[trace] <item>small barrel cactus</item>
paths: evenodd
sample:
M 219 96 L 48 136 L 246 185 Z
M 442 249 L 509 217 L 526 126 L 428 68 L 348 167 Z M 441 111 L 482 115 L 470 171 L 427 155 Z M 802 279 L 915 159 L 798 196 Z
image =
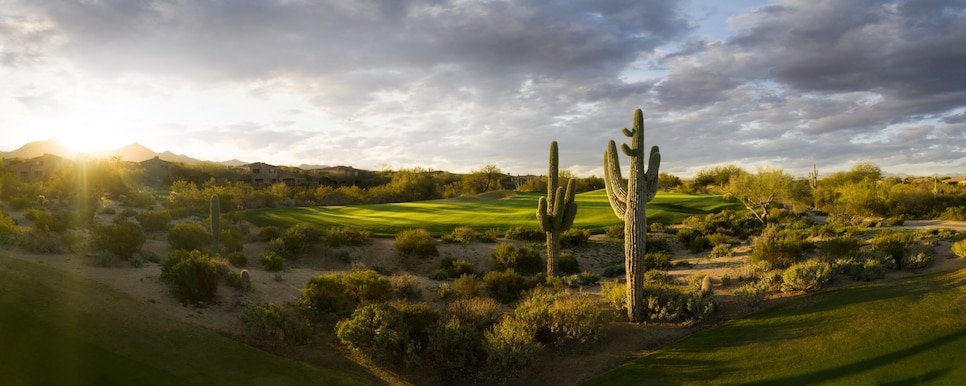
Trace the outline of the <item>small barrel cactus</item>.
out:
M 240 277 L 241 286 L 244 291 L 250 291 L 252 288 L 251 279 L 249 271 L 246 269 L 247 270 L 243 270 L 239 273 Z

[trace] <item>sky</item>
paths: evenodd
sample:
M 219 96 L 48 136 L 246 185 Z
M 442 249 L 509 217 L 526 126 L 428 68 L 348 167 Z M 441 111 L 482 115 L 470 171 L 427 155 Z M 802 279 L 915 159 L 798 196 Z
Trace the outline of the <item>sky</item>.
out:
M 56 138 L 81 151 L 111 149 L 137 142 L 149 148 L 214 161 L 236 159 L 280 165 L 345 165 L 376 170 L 418 167 L 464 173 L 492 164 L 511 174 L 545 174 L 550 141 L 559 142 L 560 166 L 583 176 L 600 175 L 607 141 L 628 142 L 619 129 L 631 126 L 634 109 L 644 110 L 645 146 L 660 145 L 661 171 L 687 178 L 702 168 L 733 164 L 753 172 L 758 167 L 776 167 L 802 177 L 816 164 L 820 175 L 872 161 L 889 175 L 966 175 L 966 0 L 890 1 L 830 0 L 746 1 L 607 0 L 603 1 L 370 0 L 342 1 L 276 0 L 0 0 L 0 150 L 13 150 L 28 142 Z

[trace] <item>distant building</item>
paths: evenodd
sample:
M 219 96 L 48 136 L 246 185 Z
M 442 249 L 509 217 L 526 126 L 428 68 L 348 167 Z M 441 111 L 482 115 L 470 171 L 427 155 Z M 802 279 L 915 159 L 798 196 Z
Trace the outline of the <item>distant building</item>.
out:
M 44 154 L 44 155 L 32 158 L 19 163 L 9 165 L 5 168 L 7 172 L 16 174 L 21 178 L 27 180 L 42 180 L 50 178 L 55 171 L 68 166 L 70 161 L 58 156 L 50 154 Z
M 168 161 L 160 159 L 159 155 L 150 159 L 142 161 L 139 164 L 145 171 L 150 181 L 158 185 L 170 180 L 174 164 Z

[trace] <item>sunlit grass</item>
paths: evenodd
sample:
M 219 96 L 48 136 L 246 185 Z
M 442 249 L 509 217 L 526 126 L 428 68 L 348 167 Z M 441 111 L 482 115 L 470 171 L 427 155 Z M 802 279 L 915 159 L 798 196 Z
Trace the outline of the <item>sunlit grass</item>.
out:
M 362 384 L 362 382 L 339 372 L 320 368 L 258 350 L 208 331 L 170 319 L 158 311 L 108 287 L 77 275 L 0 255 L 0 385 L 83 385 L 98 384 L 137 385 L 248 384 L 282 385 L 303 384 Z
M 966 378 L 966 299 L 966 269 L 952 272 L 888 281 L 811 295 L 694 335 L 645 357 L 628 363 L 587 383 L 593 385 L 639 384 L 644 379 L 649 384 L 837 384 L 849 385 L 870 384 L 957 384 Z
M 403 230 L 413 228 L 423 228 L 437 235 L 453 230 L 456 226 L 467 226 L 481 231 L 496 228 L 504 230 L 520 226 L 537 229 L 538 225 L 535 215 L 538 199 L 545 193 L 520 193 L 507 198 L 462 198 L 389 204 L 263 209 L 246 212 L 246 216 L 249 221 L 259 226 L 272 225 L 286 227 L 299 223 L 309 224 L 320 229 L 346 226 L 367 230 L 378 236 L 391 236 Z M 739 211 L 744 209 L 737 203 L 723 200 L 720 196 L 675 194 L 660 192 L 654 200 L 648 203 L 648 221 L 669 224 L 678 223 L 688 216 L 712 213 L 727 209 Z M 610 226 L 623 223 L 614 215 L 603 190 L 577 194 L 578 212 L 574 227 L 600 233 Z

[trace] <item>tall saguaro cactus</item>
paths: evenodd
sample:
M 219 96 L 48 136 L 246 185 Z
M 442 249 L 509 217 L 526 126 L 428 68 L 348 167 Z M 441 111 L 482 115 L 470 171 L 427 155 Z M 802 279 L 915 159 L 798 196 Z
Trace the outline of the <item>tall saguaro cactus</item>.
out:
M 814 190 L 817 189 L 818 185 L 818 177 L 817 168 L 815 164 L 813 164 L 813 171 L 809 172 L 808 179 L 810 188 Z
M 220 202 L 217 195 L 212 195 L 210 201 L 210 218 L 211 248 L 213 253 L 219 253 L 220 241 L 220 233 L 221 229 L 220 224 Z
M 562 232 L 568 230 L 572 225 L 576 215 L 577 207 L 575 200 L 575 184 L 574 179 L 570 179 L 565 190 L 558 186 L 559 177 L 558 166 L 558 148 L 557 141 L 552 141 L 550 148 L 548 182 L 548 193 L 546 197 L 540 197 L 536 215 L 541 228 L 547 234 L 547 275 L 554 275 L 558 273 L 560 257 L 560 237 Z
M 616 144 L 613 140 L 609 141 L 604 157 L 605 187 L 610 204 L 616 216 L 624 220 L 625 241 L 624 245 L 627 294 L 627 314 L 631 321 L 641 321 L 643 310 L 644 260 L 647 224 L 646 215 L 646 203 L 654 198 L 657 191 L 660 160 L 661 158 L 658 146 L 652 146 L 646 172 L 644 166 L 644 137 L 643 114 L 640 109 L 635 109 L 632 130 L 622 129 L 624 135 L 631 138 L 630 145 L 622 144 L 621 149 L 630 159 L 630 167 L 628 179 L 624 180 L 621 173 Z

